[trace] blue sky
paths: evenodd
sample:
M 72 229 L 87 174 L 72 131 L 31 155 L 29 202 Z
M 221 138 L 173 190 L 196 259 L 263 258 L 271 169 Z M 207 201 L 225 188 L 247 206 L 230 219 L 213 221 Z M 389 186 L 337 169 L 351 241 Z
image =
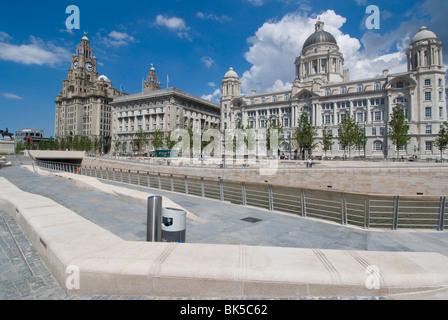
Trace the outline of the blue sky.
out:
M 244 93 L 254 89 L 260 92 L 287 89 L 294 79 L 294 62 L 307 38 L 314 30 L 314 25 L 319 14 L 326 25 L 326 30 L 334 34 L 345 57 L 345 68 L 350 69 L 351 79 L 377 76 L 387 67 L 392 72 L 406 72 L 406 61 L 404 53 L 412 38 L 424 24 L 448 45 L 448 29 L 446 25 L 448 0 L 377 1 L 359 0 L 332 1 L 310 0 L 229 0 L 202 1 L 180 0 L 150 1 L 69 1 L 10 1 L 2 3 L 0 14 L 0 129 L 9 128 L 10 133 L 30 126 L 44 130 L 46 138 L 54 135 L 54 102 L 70 67 L 71 57 L 86 30 L 99 63 L 98 71 L 112 80 L 113 86 L 129 93 L 140 93 L 142 78 L 147 76 L 151 63 L 155 64 L 162 88 L 167 88 L 167 75 L 170 80 L 169 86 L 218 102 L 221 79 L 231 66 L 239 74 Z M 365 25 L 367 5 L 379 6 L 382 22 L 379 30 L 368 30 Z M 65 23 L 69 15 L 64 12 L 70 4 L 80 8 L 80 30 L 67 30 Z M 448 63 L 448 50 L 445 48 L 444 61 Z

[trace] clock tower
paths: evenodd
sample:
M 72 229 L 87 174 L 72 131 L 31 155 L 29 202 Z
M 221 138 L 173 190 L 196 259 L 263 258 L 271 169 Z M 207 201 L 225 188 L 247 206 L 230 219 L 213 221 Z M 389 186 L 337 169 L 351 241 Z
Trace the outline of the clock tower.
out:
M 93 54 L 93 50 L 86 32 L 72 57 L 71 69 L 68 72 L 68 78 L 63 81 L 63 90 L 56 99 L 55 134 L 55 139 L 69 139 L 86 137 L 90 138 L 93 143 L 96 139 L 102 147 L 97 151 L 108 152 L 108 143 L 111 141 L 111 109 L 109 105 L 115 97 L 123 94 L 111 86 L 111 82 L 105 75 L 100 75 L 97 71 L 97 59 Z

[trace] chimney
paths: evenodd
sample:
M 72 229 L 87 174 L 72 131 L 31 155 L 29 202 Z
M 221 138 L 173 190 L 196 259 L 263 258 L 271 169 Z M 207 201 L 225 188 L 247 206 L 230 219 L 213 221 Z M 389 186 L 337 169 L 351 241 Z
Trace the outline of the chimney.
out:
M 344 82 L 348 82 L 350 81 L 350 77 L 349 70 L 345 69 L 347 70 L 343 70 L 343 80 Z

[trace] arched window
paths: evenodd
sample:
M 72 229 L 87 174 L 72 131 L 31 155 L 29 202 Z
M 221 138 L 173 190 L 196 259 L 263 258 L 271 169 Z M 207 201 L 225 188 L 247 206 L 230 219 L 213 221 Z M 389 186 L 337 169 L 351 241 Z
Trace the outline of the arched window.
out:
M 342 94 L 346 94 L 347 92 L 347 87 L 343 86 L 342 88 L 341 86 L 340 93 Z
M 375 141 L 373 145 L 373 151 L 383 151 L 383 142 L 379 141 Z
M 381 83 L 379 82 L 375 82 L 374 86 L 374 90 L 377 90 L 375 91 L 380 90 L 381 90 Z
M 364 90 L 364 86 L 362 84 L 358 84 L 357 87 L 357 92 L 363 92 Z
M 327 88 L 325 91 L 325 95 L 327 96 L 330 96 L 331 94 L 331 89 Z

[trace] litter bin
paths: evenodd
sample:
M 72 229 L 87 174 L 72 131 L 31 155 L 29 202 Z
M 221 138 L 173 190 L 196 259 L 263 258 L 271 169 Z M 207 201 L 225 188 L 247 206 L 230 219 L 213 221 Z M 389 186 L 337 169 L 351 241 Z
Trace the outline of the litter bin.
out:
M 162 242 L 166 242 L 185 243 L 186 237 L 186 212 L 182 210 L 178 209 L 170 208 L 162 208 Z

